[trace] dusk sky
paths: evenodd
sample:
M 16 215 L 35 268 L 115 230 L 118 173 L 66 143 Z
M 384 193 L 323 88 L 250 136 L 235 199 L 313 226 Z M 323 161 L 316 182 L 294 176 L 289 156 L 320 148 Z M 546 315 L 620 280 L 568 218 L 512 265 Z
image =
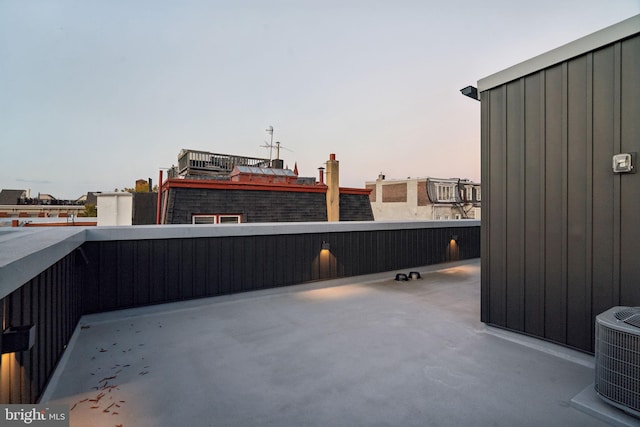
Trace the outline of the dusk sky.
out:
M 90 191 L 112 191 L 116 188 L 133 187 L 137 178 L 157 180 L 159 168 L 175 165 L 181 148 L 268 158 L 266 127 L 274 126 L 274 139 L 287 148 L 280 155 L 291 169 L 296 161 L 301 176 L 317 176 L 317 170 L 334 152 L 340 162 L 340 185 L 359 188 L 382 172 L 389 178 L 427 177 L 480 179 L 480 103 L 460 95 L 459 89 L 501 70 L 640 13 L 640 0 L 432 1 L 323 0 L 319 1 L 111 0 L 0 0 L 0 189 L 31 189 L 31 194 L 50 193 L 56 197 L 74 199 Z

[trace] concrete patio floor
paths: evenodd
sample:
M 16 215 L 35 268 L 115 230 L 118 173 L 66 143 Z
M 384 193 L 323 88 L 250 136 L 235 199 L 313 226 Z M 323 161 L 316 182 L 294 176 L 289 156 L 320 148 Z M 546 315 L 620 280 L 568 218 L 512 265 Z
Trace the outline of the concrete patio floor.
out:
M 536 340 L 528 346 L 480 323 L 480 260 L 421 268 L 423 279 L 397 283 L 391 273 L 133 309 L 83 317 L 41 401 L 69 405 L 71 426 L 458 426 L 601 426 L 607 424 L 571 406 L 570 401 L 593 382 L 592 357 Z

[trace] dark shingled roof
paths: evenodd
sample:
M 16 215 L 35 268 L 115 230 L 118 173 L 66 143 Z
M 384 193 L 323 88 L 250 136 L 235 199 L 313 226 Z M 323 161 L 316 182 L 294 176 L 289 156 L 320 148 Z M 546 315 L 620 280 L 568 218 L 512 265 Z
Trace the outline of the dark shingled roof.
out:
M 0 205 L 19 205 L 19 199 L 25 195 L 26 191 L 24 190 L 6 189 L 0 190 Z

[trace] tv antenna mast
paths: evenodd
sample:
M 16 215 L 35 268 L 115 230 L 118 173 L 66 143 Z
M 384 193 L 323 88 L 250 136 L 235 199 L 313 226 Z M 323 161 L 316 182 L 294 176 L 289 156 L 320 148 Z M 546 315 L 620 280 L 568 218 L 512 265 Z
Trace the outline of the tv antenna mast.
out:
M 276 147 L 276 159 L 279 160 L 280 158 L 280 148 L 289 151 L 293 151 L 283 146 L 280 141 L 276 141 L 274 146 L 273 137 L 274 129 L 272 126 L 268 126 L 265 130 L 270 136 L 270 142 L 265 141 L 265 144 L 259 147 L 269 148 L 269 162 L 273 161 L 273 148 Z
M 265 130 L 269 135 L 270 133 L 270 143 L 267 144 L 265 140 L 265 145 L 262 145 L 262 147 L 269 148 L 269 162 L 271 163 L 272 158 L 273 140 L 273 136 L 274 130 L 273 126 L 269 125 Z

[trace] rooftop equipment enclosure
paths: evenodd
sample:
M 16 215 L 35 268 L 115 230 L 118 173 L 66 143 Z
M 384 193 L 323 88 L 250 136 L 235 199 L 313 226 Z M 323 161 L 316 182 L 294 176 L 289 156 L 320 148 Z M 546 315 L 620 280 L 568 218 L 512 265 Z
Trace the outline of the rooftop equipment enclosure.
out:
M 640 306 L 640 264 L 637 259 L 640 248 L 640 174 L 613 172 L 612 163 L 614 155 L 640 153 L 640 19 L 639 15 L 478 81 L 481 102 L 483 211 L 482 216 L 482 322 L 543 338 L 588 352 L 593 352 L 595 316 L 612 306 Z

